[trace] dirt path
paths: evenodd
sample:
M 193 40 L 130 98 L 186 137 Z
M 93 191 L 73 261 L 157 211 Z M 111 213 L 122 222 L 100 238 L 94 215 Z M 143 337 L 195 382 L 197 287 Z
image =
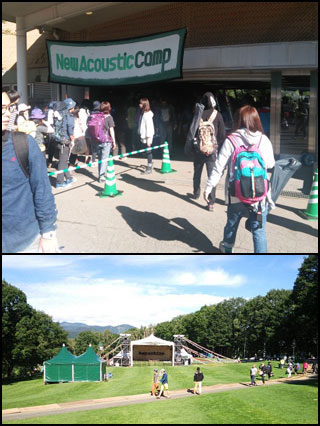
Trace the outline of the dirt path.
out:
M 2 421 L 16 420 L 49 415 L 66 413 L 70 412 L 91 410 L 114 407 L 128 405 L 154 402 L 155 403 L 160 399 L 153 398 L 148 394 L 140 394 L 138 395 L 124 396 L 87 400 L 30 407 L 17 408 L 4 410 L 2 412 Z M 203 386 L 202 390 L 202 394 L 216 393 L 236 389 L 243 389 L 248 387 L 250 383 L 234 383 L 230 384 L 207 386 Z M 274 385 L 281 383 L 291 383 L 295 381 L 308 380 L 317 378 L 317 376 L 303 376 L 298 378 L 294 377 L 290 379 L 280 379 L 269 381 L 264 385 L 259 381 L 258 387 Z M 188 389 L 170 391 L 170 399 L 174 399 L 190 397 L 199 397 L 192 394 Z

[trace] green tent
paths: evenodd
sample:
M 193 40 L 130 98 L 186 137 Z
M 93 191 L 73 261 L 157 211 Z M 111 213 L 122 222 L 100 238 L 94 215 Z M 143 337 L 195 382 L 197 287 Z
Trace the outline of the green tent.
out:
M 72 367 L 73 363 L 77 357 L 69 352 L 64 344 L 60 352 L 56 356 L 49 360 L 44 362 L 44 382 L 66 382 L 73 381 L 73 369 Z
M 78 357 L 70 353 L 64 345 L 63 346 L 59 353 L 52 359 L 44 362 L 44 383 L 53 382 L 64 382 L 87 381 L 102 381 L 106 372 L 105 361 L 102 361 L 96 353 L 95 353 L 90 345 L 87 351 Z
M 74 381 L 102 381 L 105 373 L 105 361 L 102 361 L 99 357 L 94 351 L 90 345 L 85 353 L 77 357 L 74 363 Z

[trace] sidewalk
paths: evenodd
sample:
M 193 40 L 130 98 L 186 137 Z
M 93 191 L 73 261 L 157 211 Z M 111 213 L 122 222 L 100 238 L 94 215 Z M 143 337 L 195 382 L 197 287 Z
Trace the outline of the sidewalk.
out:
M 54 404 L 39 406 L 8 409 L 2 411 L 2 421 L 6 421 L 57 414 L 68 413 L 68 412 L 92 410 L 106 408 L 128 405 L 137 404 L 148 403 L 160 401 L 159 399 L 151 397 L 150 393 L 137 395 L 123 396 L 79 401 L 64 403 Z M 216 393 L 236 389 L 243 389 L 248 387 L 250 383 L 232 383 L 230 384 L 207 386 L 203 386 L 202 394 Z M 297 381 L 309 380 L 318 377 L 317 375 L 313 376 L 292 377 L 291 379 L 284 378 L 270 381 L 266 381 L 265 385 L 259 383 L 258 387 L 274 385 L 281 383 L 291 383 Z M 186 389 L 169 391 L 170 397 L 169 399 L 176 399 L 190 397 L 200 397 L 189 392 Z M 165 398 L 161 398 L 163 401 Z
M 217 199 L 214 212 L 209 212 L 202 197 L 195 201 L 191 196 L 193 191 L 193 164 L 189 161 L 171 161 L 171 165 L 178 173 L 161 174 L 156 171 L 148 175 L 142 175 L 141 171 L 145 170 L 147 158 L 129 158 L 115 162 L 116 188 L 123 191 L 122 196 L 111 198 L 98 198 L 105 185 L 97 182 L 97 167 L 78 170 L 74 175 L 77 179 L 76 183 L 65 189 L 55 189 L 55 177 L 50 177 L 53 187 L 53 192 L 58 211 L 57 231 L 59 246 L 64 246 L 63 253 L 219 253 L 219 243 L 223 237 L 223 230 L 226 223 L 226 209 L 224 191 L 224 176 L 217 187 Z M 268 215 L 267 231 L 268 249 L 269 253 L 299 253 L 303 252 L 314 253 L 318 252 L 318 221 L 306 221 L 298 215 L 298 210 L 306 210 L 308 198 L 287 197 L 279 196 L 277 203 L 277 208 Z M 241 220 L 233 253 L 253 253 L 252 234 L 244 229 L 245 218 Z M 294 179 L 288 183 L 286 190 L 297 192 L 303 186 L 300 180 Z M 204 169 L 201 188 L 203 193 L 207 179 Z M 155 169 L 161 169 L 161 159 L 155 159 L 154 164 Z

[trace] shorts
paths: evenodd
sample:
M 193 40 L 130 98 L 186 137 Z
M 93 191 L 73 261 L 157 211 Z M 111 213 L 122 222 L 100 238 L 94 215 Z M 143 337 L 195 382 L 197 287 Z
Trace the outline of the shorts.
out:
M 167 384 L 162 384 L 161 387 L 161 391 L 164 390 L 168 390 L 168 384 L 166 383 Z

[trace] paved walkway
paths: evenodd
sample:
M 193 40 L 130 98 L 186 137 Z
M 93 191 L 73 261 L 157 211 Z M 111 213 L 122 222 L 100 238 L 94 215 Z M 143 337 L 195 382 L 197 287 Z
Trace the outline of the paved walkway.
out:
M 154 159 L 154 173 L 142 176 L 141 171 L 146 169 L 147 159 L 130 158 L 115 162 L 116 188 L 120 191 L 124 191 L 123 195 L 115 198 L 99 198 L 98 193 L 104 189 L 104 184 L 96 182 L 97 168 L 79 170 L 75 174 L 77 182 L 70 187 L 57 189 L 52 187 L 58 212 L 57 231 L 59 246 L 64 248 L 62 253 L 219 253 L 218 249 L 226 222 L 226 210 L 224 189 L 225 175 L 221 180 L 217 188 L 217 199 L 214 213 L 208 211 L 202 196 L 197 201 L 190 197 L 193 191 L 193 162 L 172 160 L 172 168 L 178 172 L 165 175 L 156 172 L 161 168 L 161 159 Z M 269 253 L 316 253 L 318 249 L 318 222 L 305 220 L 297 213 L 306 209 L 309 198 L 286 197 L 280 196 L 277 201 L 277 208 L 268 215 L 267 236 Z M 243 218 L 238 229 L 234 253 L 253 253 L 252 234 L 245 229 Z M 302 180 L 291 179 L 286 186 L 286 191 L 301 194 Z M 202 173 L 202 192 L 205 187 L 207 179 L 205 171 Z M 50 177 L 52 184 L 55 187 L 55 177 Z
M 127 396 L 122 396 L 98 399 L 86 400 L 38 406 L 9 409 L 2 411 L 2 421 L 16 420 L 21 419 L 73 412 L 91 410 L 137 404 L 155 402 L 161 401 L 159 399 L 151 397 L 149 393 L 147 394 L 143 394 Z M 249 386 L 249 383 L 232 383 L 230 384 L 207 386 L 203 386 L 203 394 L 222 392 L 235 389 L 243 389 Z M 291 383 L 295 381 L 308 380 L 315 378 L 319 376 L 303 376 L 299 377 L 293 377 L 290 379 L 287 378 L 267 381 L 265 385 L 259 383 L 259 386 L 266 386 L 275 385 L 281 383 Z M 184 389 L 182 390 L 178 390 L 170 391 L 170 399 L 174 399 L 190 397 L 198 397 Z

